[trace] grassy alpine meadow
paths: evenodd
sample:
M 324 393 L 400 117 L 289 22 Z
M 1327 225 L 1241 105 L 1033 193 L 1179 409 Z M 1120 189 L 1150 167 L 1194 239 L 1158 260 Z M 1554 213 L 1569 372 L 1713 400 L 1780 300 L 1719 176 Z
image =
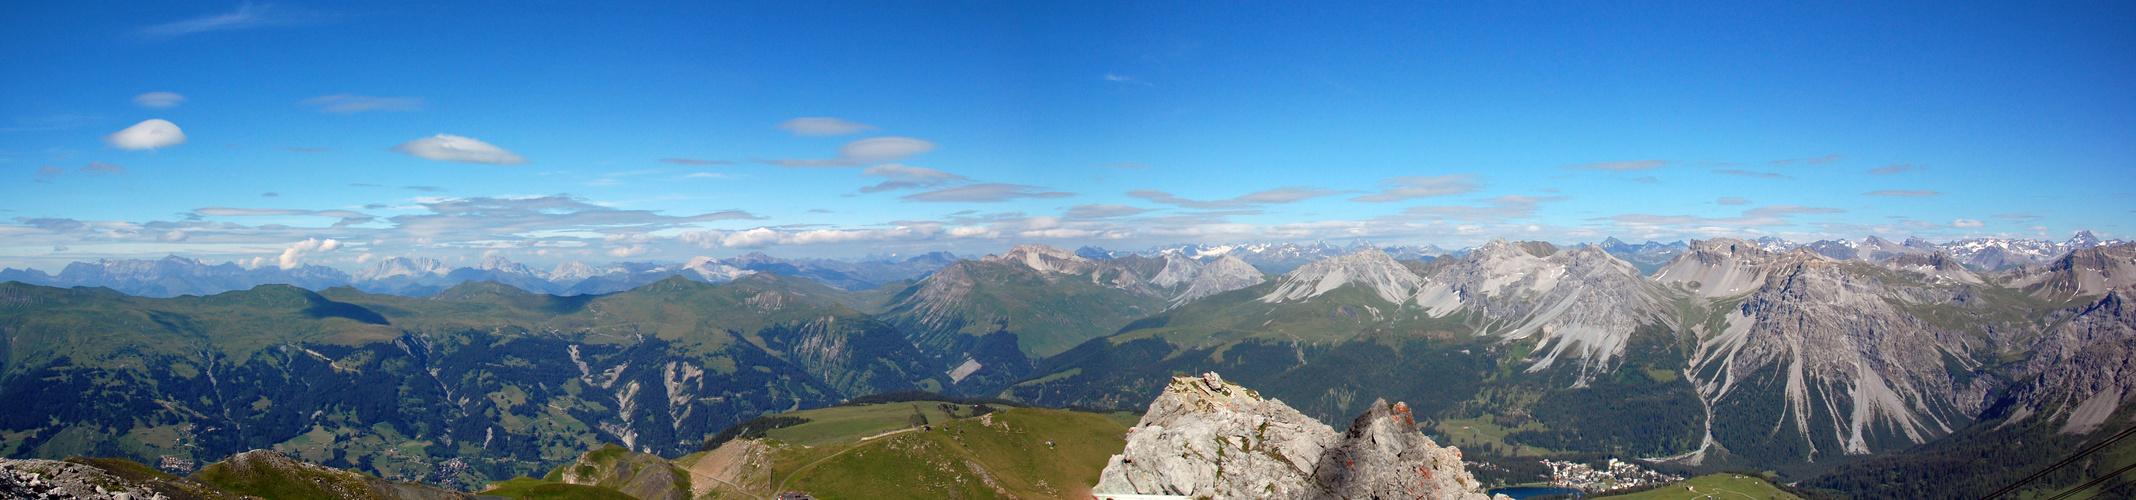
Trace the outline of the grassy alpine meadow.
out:
M 1649 490 L 1619 495 L 1592 497 L 1597 499 L 1630 500 L 1727 499 L 1775 500 L 1801 500 L 1798 496 L 1785 492 L 1764 479 L 1753 476 L 1730 473 L 1717 473 L 1703 476 Z
M 1109 457 L 1124 447 L 1126 427 L 1102 414 L 1031 408 L 1015 408 L 974 418 L 963 418 L 932 425 L 930 430 L 915 430 L 846 445 L 811 448 L 792 446 L 780 451 L 771 482 L 780 491 L 805 491 L 822 498 L 936 499 L 945 498 L 1087 498 L 1089 485 L 1095 484 Z

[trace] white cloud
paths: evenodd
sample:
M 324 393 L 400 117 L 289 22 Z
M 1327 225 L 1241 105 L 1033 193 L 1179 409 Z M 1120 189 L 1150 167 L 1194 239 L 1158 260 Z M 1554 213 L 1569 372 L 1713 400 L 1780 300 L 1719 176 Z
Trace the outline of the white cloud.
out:
M 656 161 L 666 163 L 683 165 L 700 166 L 733 165 L 736 162 L 721 160 L 709 160 L 685 158 L 663 158 Z
M 1748 210 L 1742 213 L 1747 217 L 1786 217 L 1801 214 L 1822 214 L 1845 213 L 1843 209 L 1820 207 L 1812 207 L 1788 205 L 1772 205 Z
M 1914 170 L 1927 168 L 1924 166 L 1919 166 L 1907 163 L 1894 163 L 1888 166 L 1868 170 L 1868 173 L 1876 175 L 1888 175 L 1901 173 Z
M 732 248 L 758 248 L 779 245 L 807 245 L 896 240 L 929 240 L 942 232 L 939 225 L 930 223 L 896 227 L 888 229 L 864 229 L 848 230 L 832 229 L 789 231 L 762 227 L 734 232 L 706 231 L 685 233 L 677 237 L 678 241 L 706 248 L 717 246 Z
M 999 183 L 985 183 L 953 187 L 902 196 L 899 198 L 911 201 L 934 202 L 1000 202 L 1018 198 L 1057 198 L 1073 196 L 1073 193 L 1044 191 L 1042 187 Z
M 1383 179 L 1379 183 L 1387 188 L 1381 193 L 1352 198 L 1351 201 L 1370 202 L 1391 202 L 1419 198 L 1460 194 L 1476 191 L 1481 188 L 1474 183 L 1474 175 L 1455 174 L 1442 176 L 1408 176 Z
M 1168 192 L 1153 190 L 1135 190 L 1127 192 L 1127 196 L 1143 199 L 1153 202 L 1197 209 L 1223 209 L 1240 208 L 1264 204 L 1275 204 L 1290 203 L 1312 198 L 1340 194 L 1344 192 L 1311 187 L 1291 186 L 1255 192 L 1228 199 L 1203 201 L 1175 196 Z
M 1750 200 L 1739 197 L 1721 197 L 1716 200 L 1716 203 L 1723 205 L 1745 205 L 1750 203 Z
M 1641 171 L 1656 169 L 1668 165 L 1670 161 L 1650 159 L 1646 160 L 1611 162 L 1603 162 L 1565 166 L 1566 169 L 1585 170 L 1596 170 L 1616 172 Z
M 79 169 L 81 172 L 86 173 L 92 176 L 117 175 L 123 175 L 129 172 L 122 167 L 117 165 L 101 162 L 93 162 Z
M 1762 172 L 1738 169 L 1717 169 L 1712 172 L 1720 174 L 1756 178 L 1793 180 L 1793 177 L 1781 174 L 1769 172 Z
M 186 97 L 177 93 L 160 91 L 141 94 L 132 99 L 135 103 L 143 107 L 160 109 L 174 107 L 187 101 Z
M 1080 204 L 1072 207 L 1065 213 L 1066 217 L 1080 219 L 1106 218 L 1136 215 L 1149 211 L 1148 209 L 1118 204 Z
M 300 102 L 300 104 L 315 107 L 321 112 L 336 113 L 357 113 L 371 111 L 420 111 L 424 99 L 417 97 L 383 97 L 341 94 L 313 97 Z
M 1939 196 L 1941 193 L 1929 190 L 1881 190 L 1864 193 L 1865 196 L 1894 197 L 1928 197 Z
M 871 125 L 827 117 L 806 117 L 789 120 L 775 126 L 790 132 L 797 136 L 831 136 L 846 135 L 878 128 Z
M 870 164 L 900 161 L 936 149 L 936 144 L 928 141 L 906 137 L 877 137 L 854 141 L 839 147 L 839 157 L 832 159 L 789 159 L 755 160 L 763 163 L 787 167 L 848 167 Z
M 954 183 L 971 182 L 970 178 L 937 170 L 892 163 L 874 166 L 863 171 L 861 175 L 866 176 L 884 177 L 891 179 L 872 186 L 864 187 L 859 190 L 862 194 L 893 190 L 916 188 L 932 188 Z
M 1149 86 L 1152 84 L 1131 76 L 1107 73 L 1102 78 L 1112 82 Z
M 872 163 L 898 161 L 930 151 L 937 147 L 933 142 L 904 137 L 878 137 L 854 141 L 843 146 L 839 150 L 841 158 L 863 163 Z
M 609 255 L 620 258 L 625 258 L 643 255 L 650 252 L 649 248 L 645 246 L 627 246 L 612 249 L 608 251 Z
M 1836 162 L 1845 156 L 1841 154 L 1830 154 L 1822 156 L 1803 158 L 1796 158 L 1776 160 L 1768 162 L 1768 165 L 1775 166 L 1780 166 L 1798 163 L 1803 163 L 1812 165 Z
M 1483 200 L 1484 206 L 1416 206 L 1404 210 L 1404 214 L 1420 218 L 1481 222 L 1502 222 L 1508 219 L 1528 218 L 1534 215 L 1540 203 L 1562 201 L 1568 197 L 1535 197 L 1515 195 L 1509 195 Z
M 396 146 L 391 150 L 430 160 L 505 165 L 530 163 L 528 160 L 512 152 L 476 139 L 445 134 L 440 134 L 435 136 L 415 140 Z
M 1969 219 L 1964 219 L 1957 219 L 1952 223 L 1952 227 L 1957 228 L 1975 228 L 1982 227 L 1985 225 L 1982 221 Z
M 285 269 L 293 268 L 300 264 L 303 258 L 311 254 L 331 252 L 341 248 L 342 242 L 335 239 L 323 239 L 309 238 L 305 240 L 294 243 L 287 247 L 277 259 L 278 266 Z
M 187 138 L 180 128 L 171 122 L 161 119 L 149 119 L 106 136 L 102 139 L 112 147 L 129 150 L 153 149 L 178 145 L 186 142 Z
M 280 8 L 272 4 L 255 5 L 247 1 L 231 13 L 212 15 L 142 28 L 141 34 L 152 37 L 173 37 L 204 32 L 298 24 L 310 21 L 316 17 L 307 13 Z

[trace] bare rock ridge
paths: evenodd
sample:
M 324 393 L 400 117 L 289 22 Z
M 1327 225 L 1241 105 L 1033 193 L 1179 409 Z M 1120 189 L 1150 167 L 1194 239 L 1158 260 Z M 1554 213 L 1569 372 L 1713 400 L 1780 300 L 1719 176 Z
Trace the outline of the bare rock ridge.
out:
M 1258 393 L 1208 372 L 1200 377 L 1179 376 L 1154 400 L 1139 425 L 1131 429 L 1126 448 L 1110 460 L 1093 491 L 1096 496 L 1111 494 L 1186 495 L 1197 498 L 1314 499 L 1384 498 L 1445 499 L 1484 499 L 1476 481 L 1466 470 L 1457 448 L 1441 447 L 1417 431 L 1414 418 L 1406 405 L 1379 400 L 1343 434 L 1275 400 L 1261 398 Z
M 2085 434 L 2097 429 L 2136 394 L 2136 303 L 2136 288 L 2113 289 L 2098 300 L 2061 311 L 2049 317 L 2058 325 L 2036 344 L 2037 356 L 2020 366 L 2019 375 L 2037 375 L 2014 390 L 2008 401 L 1989 411 L 1990 416 L 2007 413 L 2010 424 L 2041 415 L 2049 419 L 2061 419 L 2060 433 Z

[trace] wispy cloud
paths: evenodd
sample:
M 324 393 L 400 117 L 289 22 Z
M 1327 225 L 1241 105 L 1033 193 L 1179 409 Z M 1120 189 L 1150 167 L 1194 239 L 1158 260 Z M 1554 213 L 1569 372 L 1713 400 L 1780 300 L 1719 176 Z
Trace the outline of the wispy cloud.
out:
M 444 188 L 435 186 L 422 186 L 418 185 L 416 186 L 404 186 L 402 189 L 425 192 L 443 192 L 448 191 Z
M 1985 223 L 1978 220 L 1960 218 L 1953 221 L 1954 222 L 1950 225 L 1955 228 L 1976 228 L 1983 227 Z
M 1804 214 L 1826 214 L 1845 213 L 1843 209 L 1823 207 L 1814 207 L 1790 205 L 1771 205 L 1747 210 L 1742 214 L 1747 217 L 1787 217 Z
M 1593 170 L 1617 172 L 1646 171 L 1668 166 L 1671 162 L 1665 160 L 1649 159 L 1646 160 L 1588 163 L 1589 164 L 1567 165 L 1562 168 L 1576 170 Z
M 871 167 L 862 172 L 863 176 L 883 177 L 890 179 L 874 185 L 860 188 L 859 193 L 870 193 L 906 189 L 933 188 L 951 184 L 973 182 L 970 178 L 937 170 L 920 167 L 915 167 L 899 164 L 885 164 Z
M 797 136 L 835 136 L 852 134 L 878 128 L 871 125 L 834 118 L 826 117 L 805 117 L 790 120 L 780 123 L 775 127 L 788 131 Z
M 299 102 L 303 105 L 313 107 L 322 112 L 347 114 L 374 111 L 420 111 L 425 100 L 419 97 L 383 97 L 343 94 L 337 94 L 310 98 Z
M 305 153 L 324 153 L 331 152 L 331 149 L 319 147 L 282 147 L 278 149 L 286 151 Z
M 281 7 L 274 4 L 253 4 L 248 2 L 241 5 L 233 12 L 205 16 L 142 28 L 139 32 L 144 36 L 166 38 L 206 32 L 304 24 L 319 21 L 321 16 L 307 12 Z
M 1129 216 L 1136 215 L 1150 211 L 1149 209 L 1118 204 L 1081 204 L 1070 207 L 1065 216 L 1072 219 L 1091 219 Z
M 1716 200 L 1716 203 L 1723 205 L 1745 205 L 1751 202 L 1745 198 L 1737 197 L 1721 197 Z
M 901 161 L 936 149 L 937 145 L 928 141 L 906 137 L 877 137 L 854 141 L 840 147 L 838 157 L 833 159 L 785 159 L 755 160 L 762 163 L 792 168 L 797 167 L 819 168 L 824 167 L 851 167 L 863 165 Z
M 1073 196 L 1075 193 L 1049 191 L 1037 186 L 997 183 L 983 183 L 941 189 L 902 196 L 900 199 L 924 202 L 1001 202 L 1021 198 L 1059 198 Z
M 1927 197 L 1940 196 L 1940 192 L 1929 190 L 1881 190 L 1864 193 L 1865 196 L 1889 197 Z
M 136 104 L 146 108 L 161 109 L 174 107 L 185 102 L 187 98 L 177 93 L 160 91 L 141 94 L 132 99 Z
M 1352 201 L 1369 202 L 1392 202 L 1420 198 L 1463 194 L 1476 191 L 1481 188 L 1474 182 L 1475 176 L 1464 174 L 1455 174 L 1442 176 L 1407 176 L 1384 179 L 1379 182 L 1385 189 L 1379 193 L 1351 198 Z
M 121 166 L 102 162 L 93 162 L 79 169 L 80 172 L 93 176 L 118 175 L 123 175 L 129 172 Z
M 101 177 L 109 175 L 124 175 L 129 173 L 126 169 L 118 165 L 102 162 L 92 162 L 73 171 L 93 177 Z M 37 170 L 35 175 L 38 177 L 37 182 L 50 182 L 66 174 L 68 170 L 54 166 L 46 165 Z
M 429 160 L 503 165 L 526 164 L 529 160 L 510 151 L 476 139 L 445 134 L 439 134 L 435 136 L 415 140 L 396 146 L 390 150 Z
M 684 158 L 663 158 L 656 161 L 665 163 L 694 166 L 707 166 L 730 165 L 735 164 L 735 162 L 722 160 L 711 160 Z
M 1768 172 L 1761 172 L 1737 169 L 1718 169 L 1713 171 L 1714 173 L 1728 175 L 1756 178 L 1773 179 L 1793 179 L 1793 177 L 1781 174 Z
M 1844 158 L 1844 155 L 1838 154 L 1828 154 L 1823 156 L 1774 160 L 1766 163 L 1770 166 L 1781 166 L 1799 163 L 1811 165 L 1824 164 L 1835 162 Z
M 1888 175 L 1901 173 L 1914 170 L 1927 168 L 1924 166 L 1919 166 L 1907 163 L 1894 163 L 1888 166 L 1868 170 L 1868 173 L 1876 175 Z
M 1104 80 L 1117 83 L 1138 85 L 1147 86 L 1151 86 L 1151 84 L 1135 77 L 1109 73 L 1102 76 Z
M 1175 196 L 1168 192 L 1153 190 L 1137 190 L 1126 192 L 1127 196 L 1143 199 L 1153 202 L 1197 209 L 1222 209 L 1241 208 L 1265 204 L 1276 204 L 1291 203 L 1312 198 L 1341 194 L 1347 192 L 1304 186 L 1290 186 L 1250 193 L 1232 198 L 1220 200 L 1194 200 Z
M 1746 210 L 1737 217 L 1710 217 L 1682 215 L 1624 214 L 1595 219 L 1610 221 L 1613 226 L 1643 228 L 1672 227 L 1685 228 L 1714 227 L 1761 227 L 1794 225 L 1790 218 L 1799 215 L 1845 213 L 1844 209 L 1787 205 L 1773 205 Z
M 1141 170 L 1146 170 L 1150 168 L 1149 166 L 1141 163 L 1133 162 L 1117 162 L 1115 163 L 1109 163 L 1098 165 L 1101 167 L 1118 169 Z
M 260 208 L 210 207 L 205 207 L 193 210 L 193 214 L 201 216 L 233 217 L 292 216 L 306 216 L 331 218 L 339 220 L 332 226 L 337 228 L 379 220 L 376 216 L 348 210 L 312 210 Z
M 1410 218 L 1433 219 L 1495 223 L 1513 219 L 1521 219 L 1533 216 L 1541 203 L 1566 200 L 1568 197 L 1535 197 L 1515 195 L 1510 195 L 1482 200 L 1483 205 L 1477 206 L 1452 205 L 1448 206 L 1415 206 L 1406 209 L 1402 212 Z

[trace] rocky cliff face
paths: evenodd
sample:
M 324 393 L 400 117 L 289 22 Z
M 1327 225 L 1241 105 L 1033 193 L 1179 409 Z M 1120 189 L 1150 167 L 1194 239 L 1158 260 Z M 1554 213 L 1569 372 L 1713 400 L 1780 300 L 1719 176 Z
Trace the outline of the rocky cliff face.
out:
M 1198 264 L 1189 279 L 1175 285 L 1184 285 L 1184 289 L 1180 291 L 1169 300 L 1169 307 L 1175 308 L 1198 299 L 1212 295 L 1253 286 L 1265 281 L 1263 273 L 1249 264 L 1233 256 L 1227 255 L 1206 263 Z M 1169 263 L 1166 270 L 1171 270 Z M 1158 281 L 1153 277 L 1153 284 Z
M 1642 325 L 1667 323 L 1663 290 L 1644 279 L 1635 267 L 1595 247 L 1564 250 L 1497 240 L 1438 270 L 1417 293 L 1415 302 L 1435 318 L 1464 310 L 1504 325 L 1493 331 L 1479 332 L 1513 340 L 1537 337 L 1539 358 L 1525 369 L 1530 372 L 1545 371 L 1562 362 L 1576 365 L 1575 386 L 1583 386 L 1596 375 L 1609 371 L 1612 361 L 1622 355 L 1631 335 Z
M 1464 466 L 1459 449 L 1439 446 L 1419 432 L 1412 411 L 1403 403 L 1388 404 L 1383 400 L 1378 400 L 1354 421 L 1338 445 L 1330 450 L 1315 469 L 1314 478 L 1321 488 L 1319 498 L 1348 499 L 1380 499 L 1403 498 L 1434 499 L 1479 499 L 1485 497 L 1476 492 L 1478 484 Z
M 2004 425 L 2036 417 L 2062 421 L 2061 433 L 2086 434 L 2096 430 L 2136 394 L 2136 288 L 2114 289 L 2096 301 L 2049 315 L 2049 320 L 2058 325 L 2036 344 L 2034 357 L 2020 365 L 2018 376 L 2038 375 L 2011 392 L 2004 409 L 2010 417 Z
M 1465 470 L 1457 449 L 1441 448 L 1418 432 L 1407 406 L 1379 401 L 1343 435 L 1276 400 L 1262 399 L 1257 393 L 1209 373 L 1199 377 L 1178 377 L 1154 400 L 1140 424 L 1131 430 L 1125 451 L 1110 460 L 1094 490 L 1096 495 L 1115 494 L 1187 495 L 1199 498 L 1317 499 L 1366 498 L 1483 499 L 1473 478 Z
M 2003 276 L 2003 285 L 2014 288 L 2020 288 L 2036 298 L 2057 301 L 2102 294 L 2111 289 L 2136 285 L 2136 243 L 2124 243 L 2115 245 L 2093 247 L 2072 251 L 2044 266 L 2030 266 L 2013 270 Z
M 1928 323 L 1903 308 L 1921 294 L 1916 283 L 1888 281 L 1891 275 L 1864 263 L 1835 261 L 1799 248 L 1743 273 L 1766 278 L 1725 315 L 1725 329 L 1705 334 L 1689 369 L 1715 416 L 1716 438 L 1733 451 L 1770 456 L 1795 456 L 1811 461 L 1837 454 L 1855 455 L 1900 449 L 1945 435 L 1970 422 L 1986 389 L 1958 383 L 1946 368 L 1946 359 L 1963 359 L 1973 340 L 1963 334 Z M 1990 384 L 1985 378 L 1975 378 L 1970 384 Z M 1759 427 L 1748 422 L 1778 422 Z
M 683 500 L 689 498 L 692 491 L 688 473 L 658 456 L 630 451 L 614 444 L 582 454 L 578 460 L 560 467 L 553 476 L 562 483 L 603 487 L 615 490 L 640 500 Z
M 1262 298 L 1263 302 L 1274 303 L 1302 300 L 1322 295 L 1354 282 L 1366 287 L 1387 302 L 1399 304 L 1410 298 L 1425 283 L 1423 279 L 1380 250 L 1366 248 L 1354 253 L 1312 262 L 1285 274 L 1276 289 Z

